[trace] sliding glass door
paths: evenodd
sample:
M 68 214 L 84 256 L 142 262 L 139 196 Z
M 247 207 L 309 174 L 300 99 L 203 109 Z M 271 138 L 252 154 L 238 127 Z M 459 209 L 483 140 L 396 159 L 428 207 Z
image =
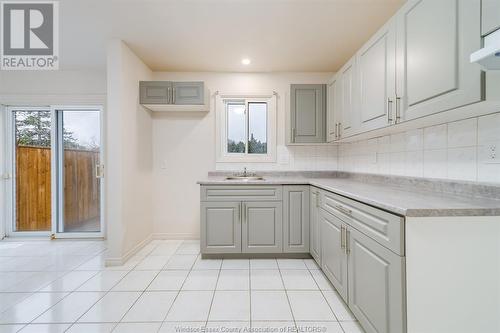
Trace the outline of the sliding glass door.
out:
M 12 202 L 14 206 L 12 212 L 12 232 L 30 234 L 35 236 L 49 234 L 51 230 L 52 212 L 52 167 L 51 163 L 52 153 L 51 126 L 52 122 L 50 109 L 44 108 L 24 108 L 11 110 L 12 137 L 10 146 L 12 159 L 12 171 L 11 176 L 13 191 Z
M 59 236 L 72 236 L 85 234 L 89 235 L 101 232 L 101 180 L 103 172 L 101 162 L 102 156 L 100 110 L 87 110 L 75 108 L 55 109 L 57 117 L 57 145 L 58 149 L 57 156 L 58 180 L 58 213 L 57 226 L 54 233 Z
M 9 235 L 31 235 L 35 236 L 52 235 L 57 238 L 70 237 L 101 237 L 103 233 L 101 214 L 102 208 L 102 179 L 103 173 L 101 135 L 101 109 L 97 107 L 81 107 L 31 108 L 9 108 L 8 113 L 10 128 L 10 164 L 12 168 L 11 187 L 11 225 L 6 228 Z

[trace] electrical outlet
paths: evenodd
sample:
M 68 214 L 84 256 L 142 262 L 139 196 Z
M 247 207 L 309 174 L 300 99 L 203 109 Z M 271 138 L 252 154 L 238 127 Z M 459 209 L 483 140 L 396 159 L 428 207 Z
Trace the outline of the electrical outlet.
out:
M 500 156 L 497 151 L 497 145 L 495 144 L 491 144 L 486 147 L 486 154 L 485 163 L 490 164 L 500 164 Z
M 167 164 L 166 160 L 162 160 L 160 164 L 160 169 L 165 169 L 167 168 Z

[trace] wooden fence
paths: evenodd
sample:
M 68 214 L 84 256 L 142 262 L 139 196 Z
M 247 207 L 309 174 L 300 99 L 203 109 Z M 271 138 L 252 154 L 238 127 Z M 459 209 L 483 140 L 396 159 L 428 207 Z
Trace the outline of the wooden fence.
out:
M 16 151 L 16 231 L 45 231 L 51 229 L 51 149 L 46 147 L 17 146 Z M 77 229 L 84 222 L 99 219 L 100 207 L 100 193 L 99 189 L 100 181 L 95 175 L 95 165 L 99 163 L 99 152 L 79 150 L 66 149 L 64 153 L 64 216 L 65 230 Z

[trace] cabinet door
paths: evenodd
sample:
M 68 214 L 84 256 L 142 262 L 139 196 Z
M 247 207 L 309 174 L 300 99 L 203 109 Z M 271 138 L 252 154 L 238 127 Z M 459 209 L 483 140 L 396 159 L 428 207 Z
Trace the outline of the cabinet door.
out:
M 358 52 L 356 56 L 357 80 L 359 95 L 360 131 L 367 131 L 389 126 L 393 121 L 395 116 L 394 111 L 394 107 L 396 95 L 396 75 L 395 77 L 396 65 L 395 59 L 396 53 L 396 44 L 395 21 L 396 20 L 392 19 L 378 31 Z
M 482 35 L 486 35 L 500 28 L 500 1 L 496 0 L 482 0 Z
M 325 274 L 345 301 L 347 301 L 348 287 L 348 277 L 347 256 L 342 245 L 342 231 L 343 225 L 342 221 L 333 215 L 325 211 L 321 210 L 320 214 L 321 248 L 322 268 Z
M 288 252 L 309 253 L 309 219 L 310 215 L 309 210 L 309 186 L 287 186 L 289 185 L 283 187 L 284 200 L 283 201 L 284 208 L 283 239 L 283 248 L 284 252 Z
M 242 233 L 242 252 L 247 253 L 282 253 L 282 202 L 256 202 L 243 202 Z
M 479 65 L 470 63 L 470 54 L 481 47 L 480 14 L 480 0 L 409 0 L 397 14 L 397 92 L 398 98 L 396 106 L 400 111 L 403 121 L 418 118 L 439 112 L 452 109 L 482 100 L 481 70 Z
M 166 104 L 170 103 L 172 83 L 167 81 L 139 81 L 140 97 L 140 104 Z
M 201 202 L 201 249 L 202 253 L 241 253 L 241 225 L 240 221 L 241 209 L 241 202 Z
M 339 93 L 339 81 L 336 75 L 330 82 L 327 86 L 327 142 L 331 142 L 336 140 L 338 135 L 338 129 L 337 124 L 341 122 L 339 103 L 340 96 Z
M 355 229 L 349 228 L 347 240 L 349 251 L 348 259 L 349 293 L 349 306 L 366 332 L 406 332 L 404 316 L 404 267 L 404 258 L 397 255 Z
M 353 58 L 344 65 L 340 71 L 341 97 L 340 103 L 341 107 L 342 121 L 340 125 L 340 137 L 346 137 L 351 135 L 354 133 L 355 115 L 354 111 L 355 91 L 355 85 L 354 81 L 355 73 L 355 58 Z
M 326 116 L 325 112 L 326 106 L 326 85 L 320 84 L 301 84 L 299 85 L 291 85 L 291 103 L 290 107 L 291 117 L 292 142 L 297 143 L 312 143 L 325 142 L 325 128 Z
M 199 105 L 204 104 L 204 82 L 172 82 L 172 93 L 172 104 L 181 105 Z
M 321 265 L 321 256 L 320 241 L 319 218 L 319 191 L 315 188 L 311 190 L 310 201 L 310 253 L 320 267 Z

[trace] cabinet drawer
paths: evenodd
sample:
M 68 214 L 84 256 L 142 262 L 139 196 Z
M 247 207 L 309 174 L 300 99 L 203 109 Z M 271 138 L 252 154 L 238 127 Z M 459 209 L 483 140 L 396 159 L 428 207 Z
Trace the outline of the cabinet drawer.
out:
M 375 208 L 330 192 L 325 191 L 321 191 L 320 207 L 326 211 L 331 213 L 343 220 L 345 222 L 394 252 L 400 255 L 404 255 L 404 218 Z
M 212 186 L 201 186 L 201 201 L 239 201 L 243 200 L 262 201 L 277 201 L 282 200 L 282 186 L 250 185 L 216 185 Z

